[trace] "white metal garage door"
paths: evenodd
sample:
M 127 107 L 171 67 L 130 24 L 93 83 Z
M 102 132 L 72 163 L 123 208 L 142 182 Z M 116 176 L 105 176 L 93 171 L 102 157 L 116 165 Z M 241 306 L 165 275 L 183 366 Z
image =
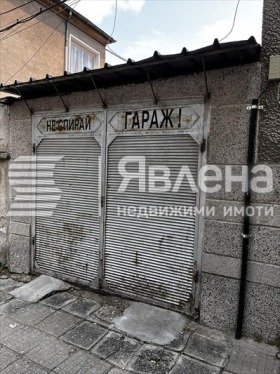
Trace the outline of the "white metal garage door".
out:
M 36 235 L 35 240 L 36 244 L 35 259 L 36 268 L 42 273 L 49 273 L 56 276 L 86 284 L 92 283 L 98 275 L 99 253 L 99 229 L 100 225 L 99 218 L 99 166 L 100 146 L 93 137 L 70 137 L 66 138 L 57 137 L 49 139 L 43 139 L 37 147 L 37 191 L 46 196 L 52 196 L 52 186 L 61 190 L 60 197 L 51 216 L 37 215 L 35 226 Z M 53 171 L 53 181 L 51 181 L 50 167 L 48 157 L 60 159 L 55 165 Z
M 182 181 L 181 186 L 177 192 L 173 188 L 182 167 L 188 166 L 196 182 L 199 154 L 199 146 L 190 135 L 170 135 L 155 135 L 119 136 L 115 138 L 109 147 L 108 157 L 107 203 L 105 245 L 105 286 L 112 291 L 142 298 L 170 304 L 177 307 L 182 307 L 190 300 L 193 283 L 193 276 L 195 233 L 195 215 L 184 215 L 184 209 L 195 208 L 197 197 L 186 177 Z M 171 185 L 167 192 L 149 192 L 149 167 L 159 165 L 169 168 Z M 143 187 L 143 178 L 139 192 L 139 180 L 135 178 L 131 180 L 124 192 L 117 192 L 124 178 L 119 171 L 119 163 L 123 157 L 136 157 L 134 162 L 127 163 L 126 170 L 130 173 L 140 173 L 145 180 Z M 138 160 L 145 160 L 145 166 L 139 164 Z

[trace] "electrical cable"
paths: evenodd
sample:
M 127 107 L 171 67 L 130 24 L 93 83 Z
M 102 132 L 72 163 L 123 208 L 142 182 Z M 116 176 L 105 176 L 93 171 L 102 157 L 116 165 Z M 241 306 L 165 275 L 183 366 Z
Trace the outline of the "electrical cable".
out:
M 240 2 L 240 0 L 238 0 L 237 5 L 235 11 L 233 22 L 231 29 L 227 35 L 218 41 L 220 42 L 226 39 L 232 32 L 234 28 L 237 14 Z
M 113 35 L 115 30 L 117 17 L 118 5 L 118 0 L 115 0 L 115 8 L 114 21 L 112 31 L 109 37 L 108 42 Z M 105 50 L 122 60 L 126 62 L 128 60 L 119 55 L 108 45 L 107 44 L 107 48 L 105 48 Z
M 0 16 L 6 14 L 7 14 L 11 12 L 27 5 L 37 0 L 30 0 L 30 1 L 26 3 L 19 6 L 13 8 L 7 11 L 0 13 Z
M 0 30 L 0 33 L 4 32 L 11 29 L 12 28 L 18 25 L 18 24 L 22 24 L 28 22 L 33 19 L 49 10 L 50 10 L 55 7 L 66 2 L 67 0 L 61 0 L 60 2 L 55 4 L 50 7 L 43 9 L 41 8 L 39 12 L 38 12 L 33 15 L 27 17 L 23 19 L 19 20 L 16 22 L 8 26 L 7 26 Z
M 127 62 L 127 59 L 126 59 L 119 55 L 111 49 L 109 49 L 105 48 L 105 50 L 117 57 L 122 60 L 126 62 Z
M 21 32 L 25 31 L 25 30 L 30 28 L 50 18 L 66 9 L 66 7 L 62 9 L 34 23 L 22 29 L 15 32 L 14 31 L 16 30 L 10 31 L 12 32 L 7 35 L 3 36 L 2 40 L 1 38 L 0 41 L 0 42 L 5 40 Z M 67 4 L 68 6 L 72 6 L 74 5 L 76 0 L 69 0 L 75 2 L 71 4 Z M 18 26 L 18 28 L 22 27 L 22 24 Z
M 54 33 L 60 26 L 65 21 L 63 18 L 63 20 L 59 22 L 59 23 L 56 27 L 50 34 L 44 42 L 36 51 L 28 60 L 23 66 L 8 79 L 5 83 L 5 84 L 9 81 L 21 71 L 35 56 L 44 46 L 48 41 Z M 76 0 L 76 4 L 75 2 L 74 7 L 78 4 L 81 0 Z

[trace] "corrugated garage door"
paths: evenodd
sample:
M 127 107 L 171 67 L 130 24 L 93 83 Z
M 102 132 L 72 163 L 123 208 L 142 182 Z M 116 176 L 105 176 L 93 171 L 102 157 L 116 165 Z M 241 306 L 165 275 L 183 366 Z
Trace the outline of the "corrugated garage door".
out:
M 123 179 L 118 170 L 119 161 L 125 156 L 145 156 L 147 177 L 149 165 L 164 165 L 170 168 L 171 173 L 170 178 L 173 187 L 182 166 L 189 166 L 195 181 L 197 177 L 199 146 L 189 135 L 148 135 L 144 136 L 133 136 L 117 137 L 109 147 L 108 160 L 107 202 L 105 248 L 105 278 L 108 289 L 116 292 L 166 303 L 176 306 L 183 306 L 189 299 L 192 291 L 195 232 L 195 217 L 191 215 L 185 217 L 183 207 L 190 208 L 196 206 L 196 195 L 185 177 L 178 192 L 172 192 L 172 188 L 168 192 L 152 193 L 148 191 L 148 178 L 146 178 L 146 192 L 139 192 L 139 180 L 133 179 L 129 184 L 125 192 L 117 193 Z M 130 172 L 139 172 L 139 163 L 128 163 L 126 169 Z M 151 208 L 151 214 L 147 216 L 143 215 L 137 216 L 139 209 L 143 213 Z M 181 207 L 181 214 L 174 212 L 175 207 Z M 155 214 L 160 211 L 168 214 Z
M 43 139 L 37 148 L 37 189 L 44 195 L 51 194 L 52 187 L 59 188 L 61 192 L 61 197 L 51 216 L 36 216 L 36 249 L 35 254 L 36 266 L 40 272 L 53 274 L 61 278 L 71 279 L 87 284 L 95 279 L 98 274 L 99 250 L 99 214 L 98 209 L 99 201 L 99 179 L 98 174 L 99 166 L 100 147 L 93 137 L 84 138 L 61 138 L 57 137 L 53 139 Z M 50 178 L 48 162 L 43 160 L 44 156 L 62 158 L 55 165 L 53 172 L 54 187 Z

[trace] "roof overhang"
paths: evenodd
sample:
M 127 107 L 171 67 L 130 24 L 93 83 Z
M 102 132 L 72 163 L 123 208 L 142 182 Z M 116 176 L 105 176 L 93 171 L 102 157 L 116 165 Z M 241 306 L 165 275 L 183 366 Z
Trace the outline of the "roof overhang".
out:
M 66 20 L 69 19 L 69 23 L 75 26 L 84 32 L 98 41 L 105 46 L 109 44 L 116 42 L 111 36 L 106 33 L 88 19 L 71 7 L 66 4 L 68 3 L 61 3 L 60 5 L 61 0 L 35 0 L 46 7 L 48 7 L 58 4 L 50 10 L 54 12 L 62 18 Z M 71 11 L 71 17 L 68 16 Z
M 135 62 L 129 59 L 125 64 L 110 66 L 106 64 L 103 69 L 89 70 L 85 68 L 83 72 L 72 74 L 65 72 L 64 76 L 52 77 L 47 75 L 45 79 L 35 80 L 32 78 L 27 82 L 22 83 L 17 81 L 13 84 L 7 86 L 0 84 L 0 92 L 8 92 L 12 94 L 19 94 L 25 99 L 29 99 L 47 96 L 55 96 L 58 90 L 61 94 L 69 92 L 92 90 L 96 88 L 106 88 L 114 86 L 135 83 L 141 83 L 151 80 L 195 73 L 217 69 L 220 69 L 254 63 L 259 61 L 261 48 L 253 36 L 247 40 L 220 44 L 216 38 L 213 45 L 190 52 L 183 48 L 182 52 L 178 54 L 168 55 L 161 55 L 157 52 L 150 58 Z

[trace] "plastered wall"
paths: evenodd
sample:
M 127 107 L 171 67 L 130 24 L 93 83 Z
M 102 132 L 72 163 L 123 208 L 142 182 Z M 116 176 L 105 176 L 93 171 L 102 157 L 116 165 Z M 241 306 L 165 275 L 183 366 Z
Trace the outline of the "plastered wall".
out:
M 240 272 L 242 217 L 223 217 L 223 207 L 228 205 L 243 206 L 243 195 L 237 187 L 229 194 L 223 188 L 219 192 L 207 196 L 207 206 L 216 208 L 216 216 L 205 218 L 203 236 L 204 244 L 202 258 L 203 264 L 201 278 L 200 319 L 201 323 L 211 327 L 234 332 L 236 323 Z M 249 121 L 250 113 L 247 108 L 253 98 L 259 96 L 261 80 L 260 63 L 245 66 L 207 72 L 208 84 L 211 95 L 209 115 L 210 119 L 209 138 L 207 144 L 207 162 L 218 166 L 233 165 L 237 174 L 246 163 Z M 245 334 L 252 336 L 257 335 L 269 340 L 275 337 L 278 328 L 277 315 L 278 310 L 277 297 L 279 293 L 279 261 L 277 241 L 280 232 L 279 205 L 279 195 L 272 193 L 265 196 L 254 196 L 254 201 L 269 205 L 275 201 L 276 216 L 253 218 L 252 237 L 250 248 L 247 295 L 245 315 Z M 30 272 L 30 222 L 28 218 L 14 217 L 11 221 L 10 229 L 11 233 L 10 238 L 9 266 L 12 271 L 23 272 Z M 9 148 L 12 159 L 20 155 L 31 155 L 32 149 L 30 113 L 23 102 L 16 102 L 10 108 L 10 143 Z M 206 96 L 203 73 L 194 75 L 182 76 L 153 82 L 154 90 L 158 100 Z M 146 84 L 130 85 L 99 90 L 108 106 L 144 102 L 153 104 L 153 97 L 150 86 Z M 68 108 L 101 108 L 100 98 L 95 91 L 90 91 L 62 95 Z M 49 97 L 28 101 L 33 111 L 65 111 L 58 97 Z M 279 172 L 274 167 L 275 181 L 279 184 Z

